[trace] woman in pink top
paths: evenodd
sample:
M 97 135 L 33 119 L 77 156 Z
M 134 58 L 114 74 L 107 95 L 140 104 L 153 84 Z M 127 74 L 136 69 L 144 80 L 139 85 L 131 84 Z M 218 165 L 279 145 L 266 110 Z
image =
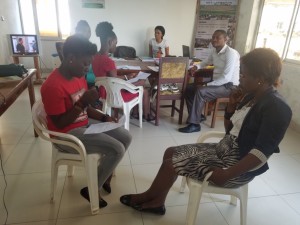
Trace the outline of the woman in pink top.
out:
M 105 76 L 112 77 L 117 77 L 121 79 L 129 79 L 133 78 L 136 74 L 130 74 L 126 76 L 123 75 L 119 76 L 117 74 L 117 69 L 115 64 L 113 60 L 108 56 L 115 51 L 117 43 L 117 36 L 113 31 L 113 27 L 111 23 L 107 22 L 102 22 L 97 25 L 96 30 L 96 36 L 100 37 L 101 47 L 100 51 L 96 54 L 93 60 L 92 65 L 93 71 L 96 77 L 101 77 Z M 143 100 L 143 108 L 144 116 L 148 122 L 155 119 L 150 113 L 150 106 L 149 93 L 147 89 L 144 89 Z M 137 94 L 134 94 L 124 91 L 122 95 L 125 102 L 129 101 L 137 96 Z M 104 92 L 100 90 L 100 96 L 105 96 Z M 140 82 L 134 84 L 136 85 L 140 85 Z M 135 115 L 139 115 L 136 111 Z

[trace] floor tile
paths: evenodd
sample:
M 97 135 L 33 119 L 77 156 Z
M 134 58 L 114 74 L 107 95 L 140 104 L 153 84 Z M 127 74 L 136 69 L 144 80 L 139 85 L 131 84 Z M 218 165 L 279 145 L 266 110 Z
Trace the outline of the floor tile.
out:
M 187 206 L 173 206 L 171 207 L 167 207 L 166 210 L 166 214 L 163 216 L 158 216 L 145 213 L 143 213 L 143 217 L 144 225 L 180 225 L 185 224 Z M 220 213 L 216 207 L 213 203 L 203 203 L 205 204 L 200 204 L 198 214 L 197 213 L 196 225 L 213 225 L 211 224 L 220 225 L 227 225 L 226 221 L 225 220 Z
M 56 225 L 71 225 L 69 224 L 76 225 L 90 225 L 95 224 L 116 225 L 143 225 L 143 222 L 142 222 L 140 213 L 135 213 L 128 212 L 124 213 L 104 214 L 100 215 L 79 217 L 66 219 L 60 219 L 58 220 Z
M 80 216 L 87 216 L 91 215 L 89 202 L 80 196 L 80 189 L 88 185 L 85 176 L 84 170 L 80 168 L 76 168 L 75 175 L 72 177 L 66 179 L 65 187 L 64 188 L 60 207 L 59 218 L 66 218 Z M 100 209 L 100 214 L 126 211 L 130 211 L 131 209 L 122 205 L 119 201 L 120 196 L 126 193 L 134 191 L 135 193 L 135 187 L 131 167 L 129 166 L 118 166 L 116 170 L 116 176 L 112 180 L 111 185 L 112 189 L 112 193 L 108 195 L 103 193 L 102 195 L 104 199 L 108 202 L 108 206 L 103 209 Z
M 283 195 L 281 196 L 288 204 L 288 205 L 292 207 L 292 208 L 296 210 L 296 211 L 300 216 L 300 193 L 296 193 L 294 194 Z
M 8 186 L 6 190 L 5 199 L 6 205 L 9 213 L 8 220 L 8 224 L 34 221 L 51 220 L 55 219 L 57 216 L 59 208 L 59 202 L 62 191 L 63 184 L 65 179 L 65 172 L 60 172 L 58 178 L 58 183 L 56 192 L 57 200 L 54 204 L 50 203 L 50 173 L 36 173 L 32 174 L 10 175 L 6 176 Z M 1 215 L 5 214 L 3 212 L 2 200 L 1 203 Z M 1 197 L 3 194 L 3 185 L 1 185 Z M 3 216 L 0 218 L 4 218 Z
M 51 144 L 48 142 L 35 142 L 37 143 L 25 144 L 18 144 L 9 158 L 6 162 L 4 167 L 6 174 L 18 174 L 22 173 L 45 172 L 50 172 L 51 168 L 51 164 L 52 150 Z
M 157 163 L 162 161 L 163 155 L 165 151 L 168 147 L 175 146 L 176 144 L 173 138 L 171 137 L 146 137 L 142 138 L 135 138 L 132 143 L 129 149 L 129 152 L 131 163 L 134 164 Z

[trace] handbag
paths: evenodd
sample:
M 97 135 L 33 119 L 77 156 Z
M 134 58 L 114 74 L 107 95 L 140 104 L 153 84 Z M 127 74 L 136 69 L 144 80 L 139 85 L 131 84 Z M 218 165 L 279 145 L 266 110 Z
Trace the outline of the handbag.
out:
M 0 77 L 15 76 L 23 77 L 23 74 L 27 73 L 28 71 L 24 66 L 23 64 L 10 64 L 6 65 L 0 65 Z

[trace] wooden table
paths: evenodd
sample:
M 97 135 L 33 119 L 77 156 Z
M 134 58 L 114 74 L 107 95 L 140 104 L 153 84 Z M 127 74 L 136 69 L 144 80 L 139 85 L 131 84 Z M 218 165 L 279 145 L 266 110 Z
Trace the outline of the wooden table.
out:
M 144 62 L 139 59 L 135 59 L 131 60 L 121 61 L 116 61 L 115 63 L 117 67 L 120 66 L 128 65 L 129 66 L 139 66 L 142 68 L 139 70 L 121 69 L 118 69 L 117 71 L 118 75 L 120 75 L 132 73 L 136 73 L 140 71 L 147 73 L 151 73 L 152 74 L 157 73 L 147 67 L 150 66 L 156 66 L 154 62 Z
M 19 58 L 22 57 L 32 57 L 34 61 L 34 66 L 36 70 L 36 79 L 34 80 L 34 84 L 41 84 L 43 83 L 43 79 L 42 81 L 41 76 L 39 64 L 39 55 L 12 55 L 13 60 L 15 64 L 19 64 Z
M 29 95 L 31 108 L 35 102 L 35 95 L 33 83 L 33 78 L 36 74 L 36 69 L 29 69 L 28 71 L 28 75 L 22 79 L 20 80 L 4 81 L 0 81 L 0 94 L 1 92 L 0 101 L 0 116 L 10 107 L 26 88 L 28 88 Z M 34 132 L 36 137 L 38 136 L 36 132 Z

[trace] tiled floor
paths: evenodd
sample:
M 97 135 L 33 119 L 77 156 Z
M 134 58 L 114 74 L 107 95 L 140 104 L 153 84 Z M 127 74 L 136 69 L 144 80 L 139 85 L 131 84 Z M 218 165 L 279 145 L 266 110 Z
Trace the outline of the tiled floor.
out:
M 51 148 L 50 144 L 38 138 L 34 138 L 28 96 L 26 90 L 12 107 L 0 118 L 0 132 L 1 142 L 0 149 L 8 185 L 5 196 L 5 200 L 9 215 L 7 224 L 32 225 L 91 225 L 95 224 L 114 225 L 150 225 L 154 224 L 165 225 L 184 225 L 188 196 L 188 189 L 185 194 L 179 193 L 180 179 L 173 186 L 166 200 L 167 212 L 165 216 L 158 216 L 140 213 L 119 203 L 119 198 L 122 194 L 140 192 L 147 188 L 153 179 L 161 162 L 164 150 L 169 146 L 195 142 L 200 133 L 188 134 L 177 133 L 177 120 L 169 117 L 169 112 L 165 110 L 162 116 L 161 125 L 157 127 L 148 123 L 143 123 L 142 130 L 131 123 L 130 130 L 133 136 L 133 141 L 128 152 L 116 170 L 116 176 L 112 181 L 112 194 L 102 196 L 110 204 L 96 216 L 91 216 L 88 202 L 79 196 L 79 190 L 87 184 L 82 169 L 77 169 L 74 178 L 66 177 L 66 168 L 61 168 L 59 175 L 58 186 L 56 193 L 56 201 L 53 205 L 49 202 L 50 186 L 50 168 Z M 256 179 L 250 184 L 247 221 L 249 225 L 293 225 L 300 224 L 300 134 L 289 130 L 281 146 L 281 153 L 272 156 L 270 160 L 270 170 Z M 239 207 L 228 205 L 228 196 L 205 195 L 201 202 L 197 224 L 222 225 L 239 225 Z M 1 170 L 0 175 L 0 224 L 4 224 L 6 216 L 2 199 L 4 188 L 4 178 Z M 222 122 L 218 121 L 216 130 L 222 130 Z M 206 124 L 202 125 L 202 130 L 211 130 Z M 35 95 L 39 96 L 39 87 L 37 86 Z

